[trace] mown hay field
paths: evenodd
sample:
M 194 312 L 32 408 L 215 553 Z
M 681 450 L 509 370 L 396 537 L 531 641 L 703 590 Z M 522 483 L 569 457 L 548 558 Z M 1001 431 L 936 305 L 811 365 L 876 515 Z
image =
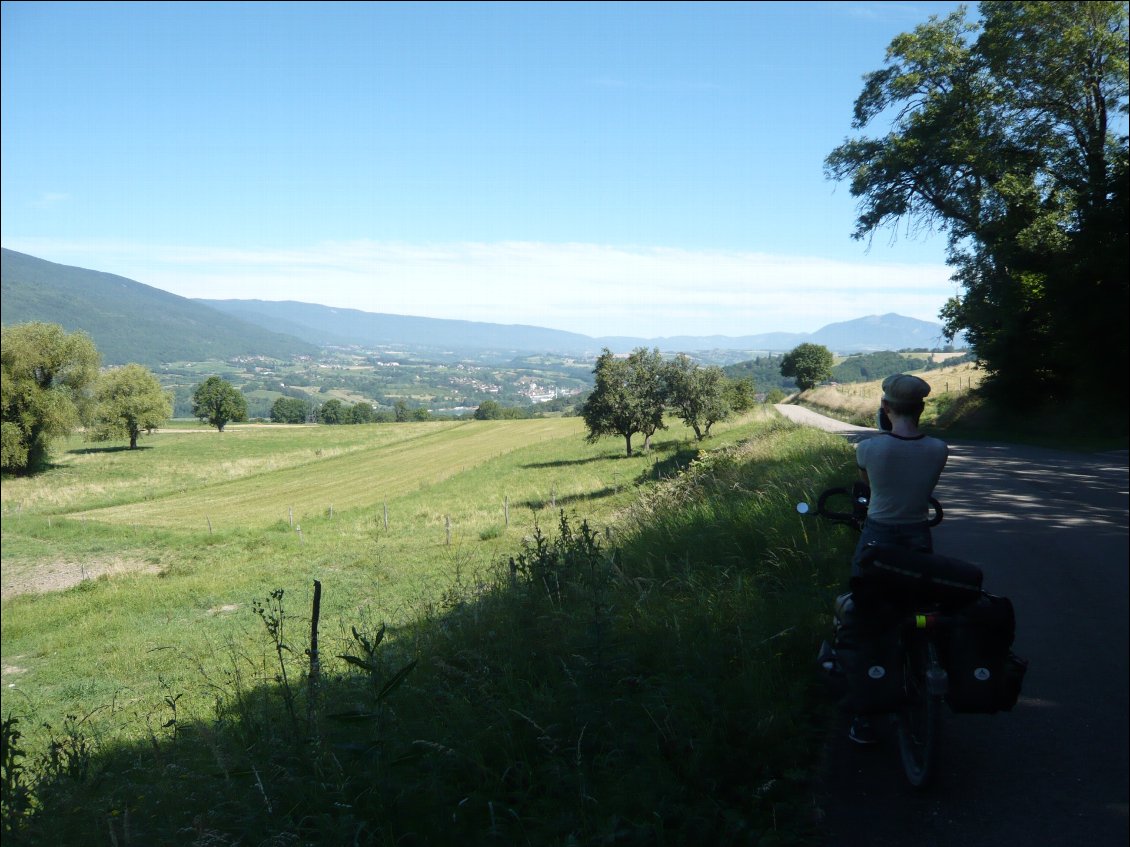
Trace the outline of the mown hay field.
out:
M 182 525 L 261 526 L 283 517 L 299 521 L 337 511 L 375 506 L 424 486 L 436 484 L 514 450 L 554 440 L 579 436 L 583 428 L 578 417 L 498 422 L 487 426 L 483 422 L 431 423 L 403 426 L 382 425 L 365 427 L 372 440 L 323 443 L 328 426 L 299 433 L 302 444 L 287 448 L 283 454 L 225 460 L 217 477 L 204 486 L 166 494 L 158 499 L 136 501 L 77 513 L 78 517 L 110 523 L 171 527 Z M 234 450 L 240 450 L 240 442 L 264 438 L 252 429 L 209 434 L 235 441 Z

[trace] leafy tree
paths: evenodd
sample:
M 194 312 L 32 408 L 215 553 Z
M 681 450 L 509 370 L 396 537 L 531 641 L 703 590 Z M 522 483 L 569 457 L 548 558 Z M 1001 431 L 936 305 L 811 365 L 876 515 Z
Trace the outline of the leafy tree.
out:
M 108 441 L 117 438 L 128 438 L 130 450 L 136 449 L 138 438 L 142 430 L 153 430 L 165 424 L 172 417 L 172 395 L 163 389 L 156 376 L 141 364 L 128 364 L 105 372 L 98 381 L 95 396 L 94 422 L 89 435 L 91 441 Z
M 636 433 L 643 433 L 647 439 L 662 425 L 664 385 L 658 351 L 651 353 L 640 347 L 627 358 L 616 358 L 606 347 L 593 368 L 595 385 L 582 406 L 581 413 L 588 429 L 587 441 L 594 442 L 604 435 L 619 435 L 625 438 L 627 456 L 633 455 L 632 438 Z
M 726 379 L 723 389 L 724 399 L 734 413 L 744 412 L 752 407 L 756 401 L 755 385 L 752 379 L 746 377 L 739 379 Z
M 593 371 L 595 384 L 580 410 L 588 430 L 587 441 L 594 442 L 604 435 L 620 435 L 625 438 L 627 456 L 633 455 L 631 439 L 639 430 L 628 383 L 628 371 L 626 359 L 617 359 L 606 347 L 597 360 Z
M 203 422 L 216 427 L 219 432 L 223 431 L 227 423 L 246 420 L 247 406 L 243 394 L 227 381 L 217 376 L 211 376 L 195 388 L 193 395 L 192 414 Z
M 655 432 L 666 427 L 664 416 L 667 393 L 664 363 L 658 347 L 650 351 L 642 347 L 634 350 L 628 357 L 629 388 L 633 398 L 639 426 L 639 431 L 644 437 L 644 452 L 649 452 L 651 439 Z
M 270 416 L 272 422 L 281 423 L 300 424 L 305 423 L 310 411 L 310 404 L 305 400 L 293 397 L 280 397 L 275 400 L 271 407 Z
M 342 424 L 348 419 L 349 411 L 339 399 L 331 398 L 322 405 L 319 411 L 319 419 L 323 424 L 332 425 Z
M 353 424 L 365 424 L 373 422 L 374 416 L 374 410 L 371 404 L 364 402 L 360 402 L 352 406 L 350 413 L 350 419 Z
M 503 412 L 501 404 L 497 401 L 492 399 L 488 399 L 481 402 L 474 413 L 474 419 L 479 420 L 497 420 L 503 418 Z
M 709 436 L 713 423 L 728 417 L 731 411 L 726 395 L 727 382 L 720 366 L 701 367 L 684 354 L 680 354 L 666 366 L 665 375 L 668 392 L 668 402 L 684 423 L 693 429 L 697 441 Z
M 527 419 L 538 416 L 533 412 L 531 407 L 527 405 L 521 406 L 504 406 L 502 410 L 503 418 L 509 420 L 520 420 Z
M 941 312 L 948 338 L 963 331 L 989 375 L 984 386 L 1001 399 L 1027 406 L 1046 399 L 1084 396 L 1098 386 L 1104 397 L 1126 409 L 1127 393 L 1124 366 L 1128 356 L 1128 201 L 1126 113 L 1128 90 L 1128 14 L 1126 2 L 981 2 L 981 23 L 967 23 L 964 7 L 942 19 L 934 18 L 890 42 L 884 69 L 869 74 L 855 106 L 853 127 L 860 130 L 879 117 L 895 116 L 881 137 L 848 139 L 825 159 L 829 178 L 851 181 L 851 193 L 861 199 L 854 237 L 864 238 L 905 221 L 920 229 L 936 228 L 948 232 L 948 261 L 964 292 L 947 303 Z
M 99 355 L 92 340 L 83 332 L 66 333 L 60 325 L 38 322 L 3 327 L 0 336 L 0 403 L 2 410 L 0 425 L 0 465 L 6 470 L 21 474 L 32 472 L 45 464 L 52 439 L 70 434 L 89 412 L 90 392 L 98 377 Z
M 819 383 L 831 378 L 834 358 L 830 350 L 824 346 L 812 343 L 802 343 L 781 358 L 780 371 L 783 376 L 792 377 L 802 391 L 813 388 Z
M 407 401 L 402 398 L 396 401 L 394 405 L 394 418 L 396 422 L 408 422 L 411 418 L 411 411 Z
M 519 420 L 529 418 L 529 413 L 526 408 L 515 406 L 506 406 L 492 399 L 487 399 L 480 404 L 473 415 L 474 419 L 481 420 Z

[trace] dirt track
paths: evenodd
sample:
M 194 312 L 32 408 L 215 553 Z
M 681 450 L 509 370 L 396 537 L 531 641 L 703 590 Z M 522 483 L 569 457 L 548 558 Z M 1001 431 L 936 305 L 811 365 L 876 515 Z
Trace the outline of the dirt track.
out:
M 1031 661 L 1020 704 L 1010 714 L 945 716 L 942 768 L 936 786 L 922 794 L 905 784 L 891 737 L 878 749 L 860 749 L 846 740 L 846 715 L 829 740 L 826 784 L 822 798 L 829 847 L 998 847 L 1002 845 L 1125 845 L 1128 841 L 1128 647 L 1128 467 L 1126 450 L 1096 455 L 999 444 L 956 442 L 936 494 L 945 507 L 946 520 L 934 533 L 938 551 L 975 562 L 985 570 L 985 590 L 1012 598 L 1018 618 L 1015 651 Z M 789 417 L 843 434 L 853 441 L 875 432 L 834 422 L 799 407 L 776 407 Z

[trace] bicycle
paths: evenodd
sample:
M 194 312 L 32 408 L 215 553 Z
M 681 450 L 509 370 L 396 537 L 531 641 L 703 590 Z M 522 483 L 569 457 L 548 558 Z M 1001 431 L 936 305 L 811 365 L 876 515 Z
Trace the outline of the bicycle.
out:
M 876 654 L 864 656 L 867 667 L 841 668 L 844 672 L 855 671 L 854 705 L 870 699 L 876 713 L 890 712 L 895 718 L 901 763 L 908 782 L 917 789 L 925 789 L 937 775 L 941 750 L 942 706 L 950 685 L 945 663 L 946 636 L 955 624 L 954 610 L 981 597 L 982 572 L 977 566 L 946 557 L 885 545 L 873 545 L 861 562 L 862 577 L 852 577 L 852 593 L 840 597 L 837 606 L 837 641 L 842 642 L 850 614 L 862 606 L 874 620 L 874 632 L 883 631 L 882 662 Z M 815 514 L 860 531 L 866 515 L 870 491 L 858 482 L 851 488 L 832 488 L 818 497 Z M 826 641 L 820 657 L 825 669 L 834 673 L 851 650 L 829 648 Z M 827 504 L 836 497 L 851 497 L 851 511 L 833 511 Z M 939 524 L 944 516 L 941 504 L 931 497 L 931 526 Z M 796 507 L 804 515 L 811 510 L 805 502 Z

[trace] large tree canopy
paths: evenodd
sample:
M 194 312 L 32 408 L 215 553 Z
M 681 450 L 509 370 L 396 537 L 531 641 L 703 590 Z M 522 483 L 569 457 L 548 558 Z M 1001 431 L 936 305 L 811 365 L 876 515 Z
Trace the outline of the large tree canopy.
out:
M 123 367 L 113 369 L 100 376 L 95 394 L 94 424 L 89 433 L 92 441 L 107 441 L 116 438 L 128 438 L 130 449 L 136 449 L 138 438 L 142 430 L 152 430 L 164 425 L 172 415 L 173 404 L 170 394 L 164 390 L 156 376 L 141 364 L 129 364 Z
M 813 388 L 818 384 L 831 378 L 834 358 L 830 350 L 822 345 L 811 343 L 803 343 L 787 353 L 781 360 L 780 372 L 783 376 L 792 377 L 802 391 Z
M 881 228 L 938 229 L 948 233 L 948 259 L 964 292 L 948 302 L 941 313 L 949 337 L 963 330 L 988 373 L 987 389 L 1014 404 L 1067 399 L 1100 387 L 1126 404 L 1127 318 L 1127 4 L 1123 2 L 984 2 L 979 23 L 968 22 L 964 8 L 897 37 L 888 48 L 885 68 L 868 75 L 855 107 L 853 126 L 859 130 L 879 119 L 892 121 L 885 136 L 848 139 L 826 158 L 828 178 L 848 181 L 860 203 L 855 238 L 868 238 Z
M 99 355 L 92 340 L 83 332 L 68 333 L 56 324 L 33 322 L 3 327 L 0 342 L 2 413 L 0 448 L 3 470 L 19 473 L 34 471 L 45 463 L 52 439 L 69 434 L 81 423 L 89 409 L 89 390 L 98 378 Z
M 679 354 L 665 369 L 669 404 L 687 426 L 693 429 L 696 439 L 700 441 L 709 436 L 712 425 L 729 417 L 732 411 L 728 395 L 729 384 L 722 369 L 717 366 L 702 367 L 683 354 Z
M 193 414 L 203 422 L 216 427 L 221 433 L 228 422 L 247 420 L 247 404 L 243 394 L 230 383 L 217 376 L 211 376 L 195 388 L 193 395 Z
M 633 455 L 632 438 L 637 432 L 645 434 L 645 450 L 654 431 L 664 427 L 663 416 L 665 391 L 662 360 L 658 350 L 650 351 L 639 347 L 626 358 L 618 358 L 606 348 L 598 359 L 593 371 L 596 386 L 582 406 L 581 413 L 588 429 L 588 440 L 595 441 L 605 435 L 621 435 L 625 440 L 627 456 Z

